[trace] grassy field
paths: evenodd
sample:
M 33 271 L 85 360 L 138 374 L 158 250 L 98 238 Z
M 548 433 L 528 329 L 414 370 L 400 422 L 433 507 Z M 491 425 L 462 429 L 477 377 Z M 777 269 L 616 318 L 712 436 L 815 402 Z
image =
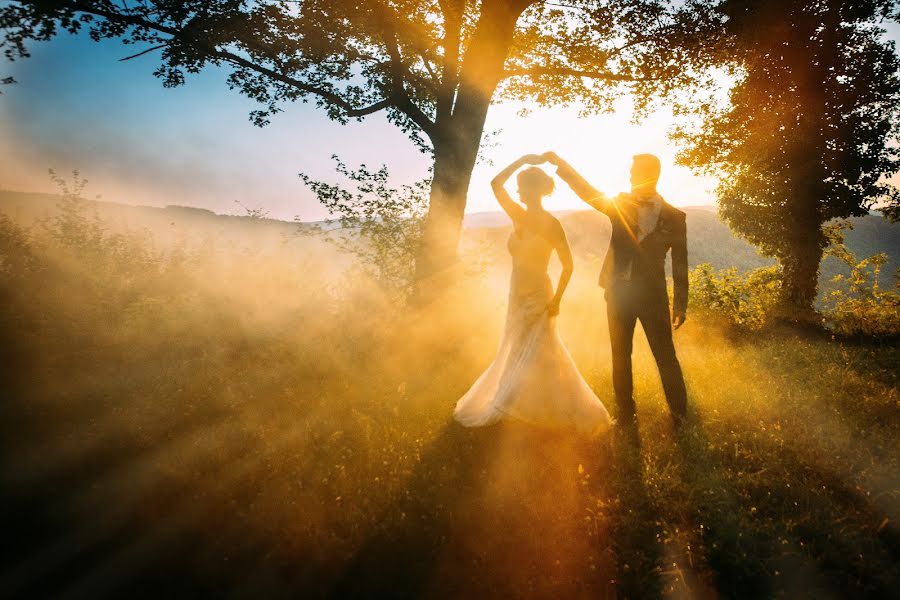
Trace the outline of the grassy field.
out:
M 42 234 L 1 223 L 0 410 L 0 520 L 3 530 L 0 597 L 469 597 L 613 598 L 674 597 L 890 597 L 900 583 L 897 344 L 848 342 L 781 329 L 736 337 L 695 313 L 675 337 L 692 404 L 691 427 L 673 433 L 648 347 L 638 331 L 634 372 L 640 424 L 595 441 L 509 423 L 470 431 L 451 423 L 452 406 L 489 361 L 499 340 L 505 304 L 503 276 L 470 275 L 427 310 L 407 311 L 372 288 L 358 272 L 335 277 L 318 258 L 288 244 L 272 254 L 203 245 L 160 255 L 145 238 L 109 235 L 76 219 L 74 230 L 58 222 Z M 603 398 L 611 388 L 605 312 L 593 265 L 579 265 L 560 317 L 561 332 L 586 378 Z

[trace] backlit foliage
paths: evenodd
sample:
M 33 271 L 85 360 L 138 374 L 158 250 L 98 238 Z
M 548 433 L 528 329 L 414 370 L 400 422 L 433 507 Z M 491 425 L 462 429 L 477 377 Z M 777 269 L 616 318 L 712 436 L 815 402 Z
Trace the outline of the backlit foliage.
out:
M 887 179 L 900 169 L 897 142 L 900 137 L 900 59 L 892 42 L 883 40 L 884 19 L 897 19 L 896 3 L 889 1 L 805 0 L 725 1 L 720 8 L 728 17 L 713 63 L 727 64 L 737 80 L 726 100 L 689 98 L 688 110 L 701 119 L 686 122 L 675 138 L 686 144 L 680 157 L 682 163 L 720 178 L 717 193 L 721 216 L 734 231 L 780 262 L 784 270 L 785 298 L 799 313 L 810 310 L 815 302 L 818 267 L 828 241 L 822 226 L 832 219 L 865 215 L 877 202 L 886 206 L 889 214 L 897 209 L 900 193 Z
M 893 337 L 900 336 L 900 270 L 895 275 L 894 289 L 882 289 L 878 282 L 881 269 L 888 259 L 887 254 L 881 253 L 859 260 L 849 250 L 844 243 L 842 229 L 837 227 L 830 231 L 831 243 L 825 254 L 836 257 L 851 270 L 847 275 L 836 275 L 831 281 L 839 286 L 826 297 L 824 315 L 827 327 L 842 335 Z
M 360 267 L 373 275 L 383 288 L 403 299 L 412 292 L 415 269 L 414 258 L 421 243 L 424 220 L 427 210 L 427 188 L 430 181 L 424 180 L 397 188 L 390 187 L 388 170 L 385 165 L 376 171 L 370 171 L 365 164 L 354 170 L 350 169 L 336 156 L 331 156 L 336 163 L 336 173 L 354 185 L 355 191 L 348 191 L 340 185 L 317 181 L 304 174 L 299 176 L 329 213 L 329 219 L 321 223 L 300 223 L 300 232 L 307 235 L 318 235 L 329 241 L 342 251 L 355 256 Z
M 716 271 L 708 263 L 699 265 L 689 272 L 689 302 L 692 312 L 696 311 L 702 318 L 710 318 L 723 321 L 738 328 L 749 330 L 758 330 L 771 323 L 775 316 L 780 303 L 782 290 L 781 269 L 777 266 L 757 268 L 743 274 L 733 267 Z

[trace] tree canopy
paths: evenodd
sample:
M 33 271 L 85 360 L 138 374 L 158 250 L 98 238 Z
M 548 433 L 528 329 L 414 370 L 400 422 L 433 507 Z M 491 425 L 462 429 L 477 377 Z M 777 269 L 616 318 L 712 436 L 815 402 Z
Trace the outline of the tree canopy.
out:
M 886 179 L 900 170 L 900 63 L 893 42 L 886 41 L 880 26 L 884 19 L 896 17 L 897 3 L 890 0 L 768 0 L 764 1 L 728 0 L 720 7 L 726 19 L 718 56 L 710 61 L 729 67 L 737 80 L 726 103 L 707 102 L 695 107 L 703 119 L 680 130 L 678 137 L 688 144 L 680 159 L 686 164 L 719 177 L 718 197 L 721 214 L 733 229 L 783 265 L 788 301 L 800 309 L 810 309 L 815 298 L 818 267 L 827 239 L 822 227 L 830 220 L 862 215 L 881 202 L 889 215 L 900 207 L 900 192 Z
M 700 70 L 692 68 L 697 48 L 720 20 L 709 0 L 688 0 L 677 5 L 659 0 L 565 0 L 557 3 L 534 0 L 213 0 L 114 2 L 110 0 L 10 1 L 0 8 L 3 50 L 10 60 L 27 56 L 30 42 L 50 39 L 62 31 L 87 31 L 94 40 L 117 38 L 134 47 L 128 59 L 158 53 L 157 75 L 167 87 L 182 85 L 189 75 L 211 65 L 228 69 L 227 84 L 261 104 L 250 116 L 255 124 L 264 125 L 289 102 L 312 102 L 334 120 L 345 122 L 382 112 L 435 160 L 423 256 L 430 253 L 426 272 L 444 267 L 455 252 L 465 200 L 489 105 L 499 99 L 527 100 L 532 106 L 576 105 L 585 113 L 611 110 L 613 99 L 630 93 L 640 111 L 678 87 L 695 81 Z
M 251 117 L 260 126 L 291 101 L 313 102 L 341 123 L 382 111 L 404 130 L 433 140 L 443 122 L 452 117 L 467 84 L 490 94 L 500 82 L 496 97 L 526 99 L 543 106 L 577 102 L 587 110 L 605 110 L 622 91 L 633 92 L 641 105 L 686 81 L 684 49 L 707 24 L 702 2 L 690 1 L 676 11 L 666 2 L 641 0 L 545 2 L 532 0 L 389 0 L 355 1 L 309 0 L 253 0 L 114 2 L 107 0 L 13 2 L 0 9 L 4 53 L 9 60 L 28 56 L 28 42 L 49 40 L 62 30 L 74 33 L 86 29 L 94 40 L 118 38 L 136 48 L 128 59 L 158 51 L 160 63 L 155 73 L 169 87 L 184 84 L 187 76 L 211 64 L 230 68 L 229 85 L 263 104 Z M 497 65 L 485 59 L 484 46 L 496 46 Z M 504 31 L 498 26 L 504 15 L 514 26 Z

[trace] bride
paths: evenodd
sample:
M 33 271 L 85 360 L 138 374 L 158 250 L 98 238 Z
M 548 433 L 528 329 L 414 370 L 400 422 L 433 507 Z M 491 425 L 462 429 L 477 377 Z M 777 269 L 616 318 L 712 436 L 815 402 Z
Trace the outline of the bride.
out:
M 462 424 L 471 427 L 488 425 L 502 418 L 512 418 L 534 424 L 555 427 L 571 427 L 591 435 L 605 428 L 611 420 L 607 410 L 582 377 L 559 335 L 556 322 L 561 298 L 570 280 L 573 268 L 571 251 L 560 222 L 542 207 L 542 198 L 553 191 L 555 180 L 533 165 L 517 174 L 518 194 L 526 209 L 514 202 L 503 186 L 508 178 L 522 166 L 539 164 L 545 161 L 540 155 L 526 155 L 513 162 L 492 180 L 492 188 L 500 205 L 512 220 L 514 228 L 507 245 L 513 260 L 506 325 L 498 352 L 494 360 L 456 405 L 453 417 Z M 555 249 L 563 268 L 555 293 L 547 272 L 550 256 Z

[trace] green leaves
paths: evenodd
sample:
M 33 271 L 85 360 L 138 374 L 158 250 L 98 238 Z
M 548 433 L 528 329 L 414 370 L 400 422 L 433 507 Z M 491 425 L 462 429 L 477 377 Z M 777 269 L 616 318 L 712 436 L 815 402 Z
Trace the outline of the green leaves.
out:
M 414 260 L 421 238 L 428 201 L 428 179 L 395 188 L 390 186 L 388 169 L 385 165 L 374 171 L 364 165 L 352 170 L 336 156 L 332 156 L 338 174 L 348 181 L 354 190 L 350 191 L 340 185 L 314 180 L 303 172 L 299 175 L 332 217 L 323 223 L 302 225 L 301 233 L 322 236 L 342 251 L 355 257 L 360 267 L 371 274 L 388 291 L 398 295 L 402 300 L 412 289 L 414 274 Z
M 772 321 L 781 299 L 781 270 L 777 267 L 762 267 L 740 274 L 734 267 L 716 272 L 708 262 L 698 266 L 689 273 L 690 307 L 718 319 L 735 328 L 750 331 L 759 330 Z
M 433 136 L 432 126 L 453 116 L 460 87 L 467 82 L 483 85 L 489 97 L 500 83 L 499 97 L 534 100 L 538 105 L 580 104 L 589 112 L 610 110 L 612 99 L 625 92 L 634 94 L 640 107 L 693 79 L 697 45 L 718 27 L 720 18 L 709 1 L 690 1 L 674 9 L 667 1 L 621 0 L 600 3 L 577 0 L 561 5 L 525 0 L 515 3 L 488 1 L 480 3 L 425 0 L 384 0 L 376 2 L 277 1 L 153 2 L 126 4 L 83 0 L 64 2 L 7 2 L 0 10 L 0 23 L 6 31 L 0 43 L 9 59 L 26 57 L 28 42 L 50 39 L 60 31 L 77 32 L 85 27 L 94 40 L 119 38 L 144 50 L 159 50 L 160 64 L 153 73 L 168 87 L 182 85 L 188 76 L 211 64 L 230 67 L 229 85 L 265 106 L 250 117 L 261 126 L 288 101 L 312 101 L 341 123 L 386 109 L 388 118 L 411 135 Z M 486 40 L 497 47 L 501 60 L 495 66 L 480 55 Z M 501 22 L 512 19 L 513 39 L 505 40 Z
M 792 294 L 808 304 L 815 296 L 815 272 L 827 241 L 821 226 L 831 219 L 863 215 L 880 201 L 887 204 L 886 214 L 894 214 L 900 197 L 886 179 L 900 170 L 896 143 L 900 135 L 900 61 L 892 44 L 882 40 L 881 20 L 890 2 L 807 1 L 803 0 L 751 2 L 728 0 L 720 6 L 727 19 L 721 42 L 712 48 L 711 60 L 737 73 L 737 80 L 726 101 L 701 105 L 695 115 L 701 119 L 682 126 L 674 138 L 684 146 L 679 161 L 702 172 L 720 176 L 717 192 L 722 217 L 734 231 L 786 266 L 786 283 L 797 291 Z

